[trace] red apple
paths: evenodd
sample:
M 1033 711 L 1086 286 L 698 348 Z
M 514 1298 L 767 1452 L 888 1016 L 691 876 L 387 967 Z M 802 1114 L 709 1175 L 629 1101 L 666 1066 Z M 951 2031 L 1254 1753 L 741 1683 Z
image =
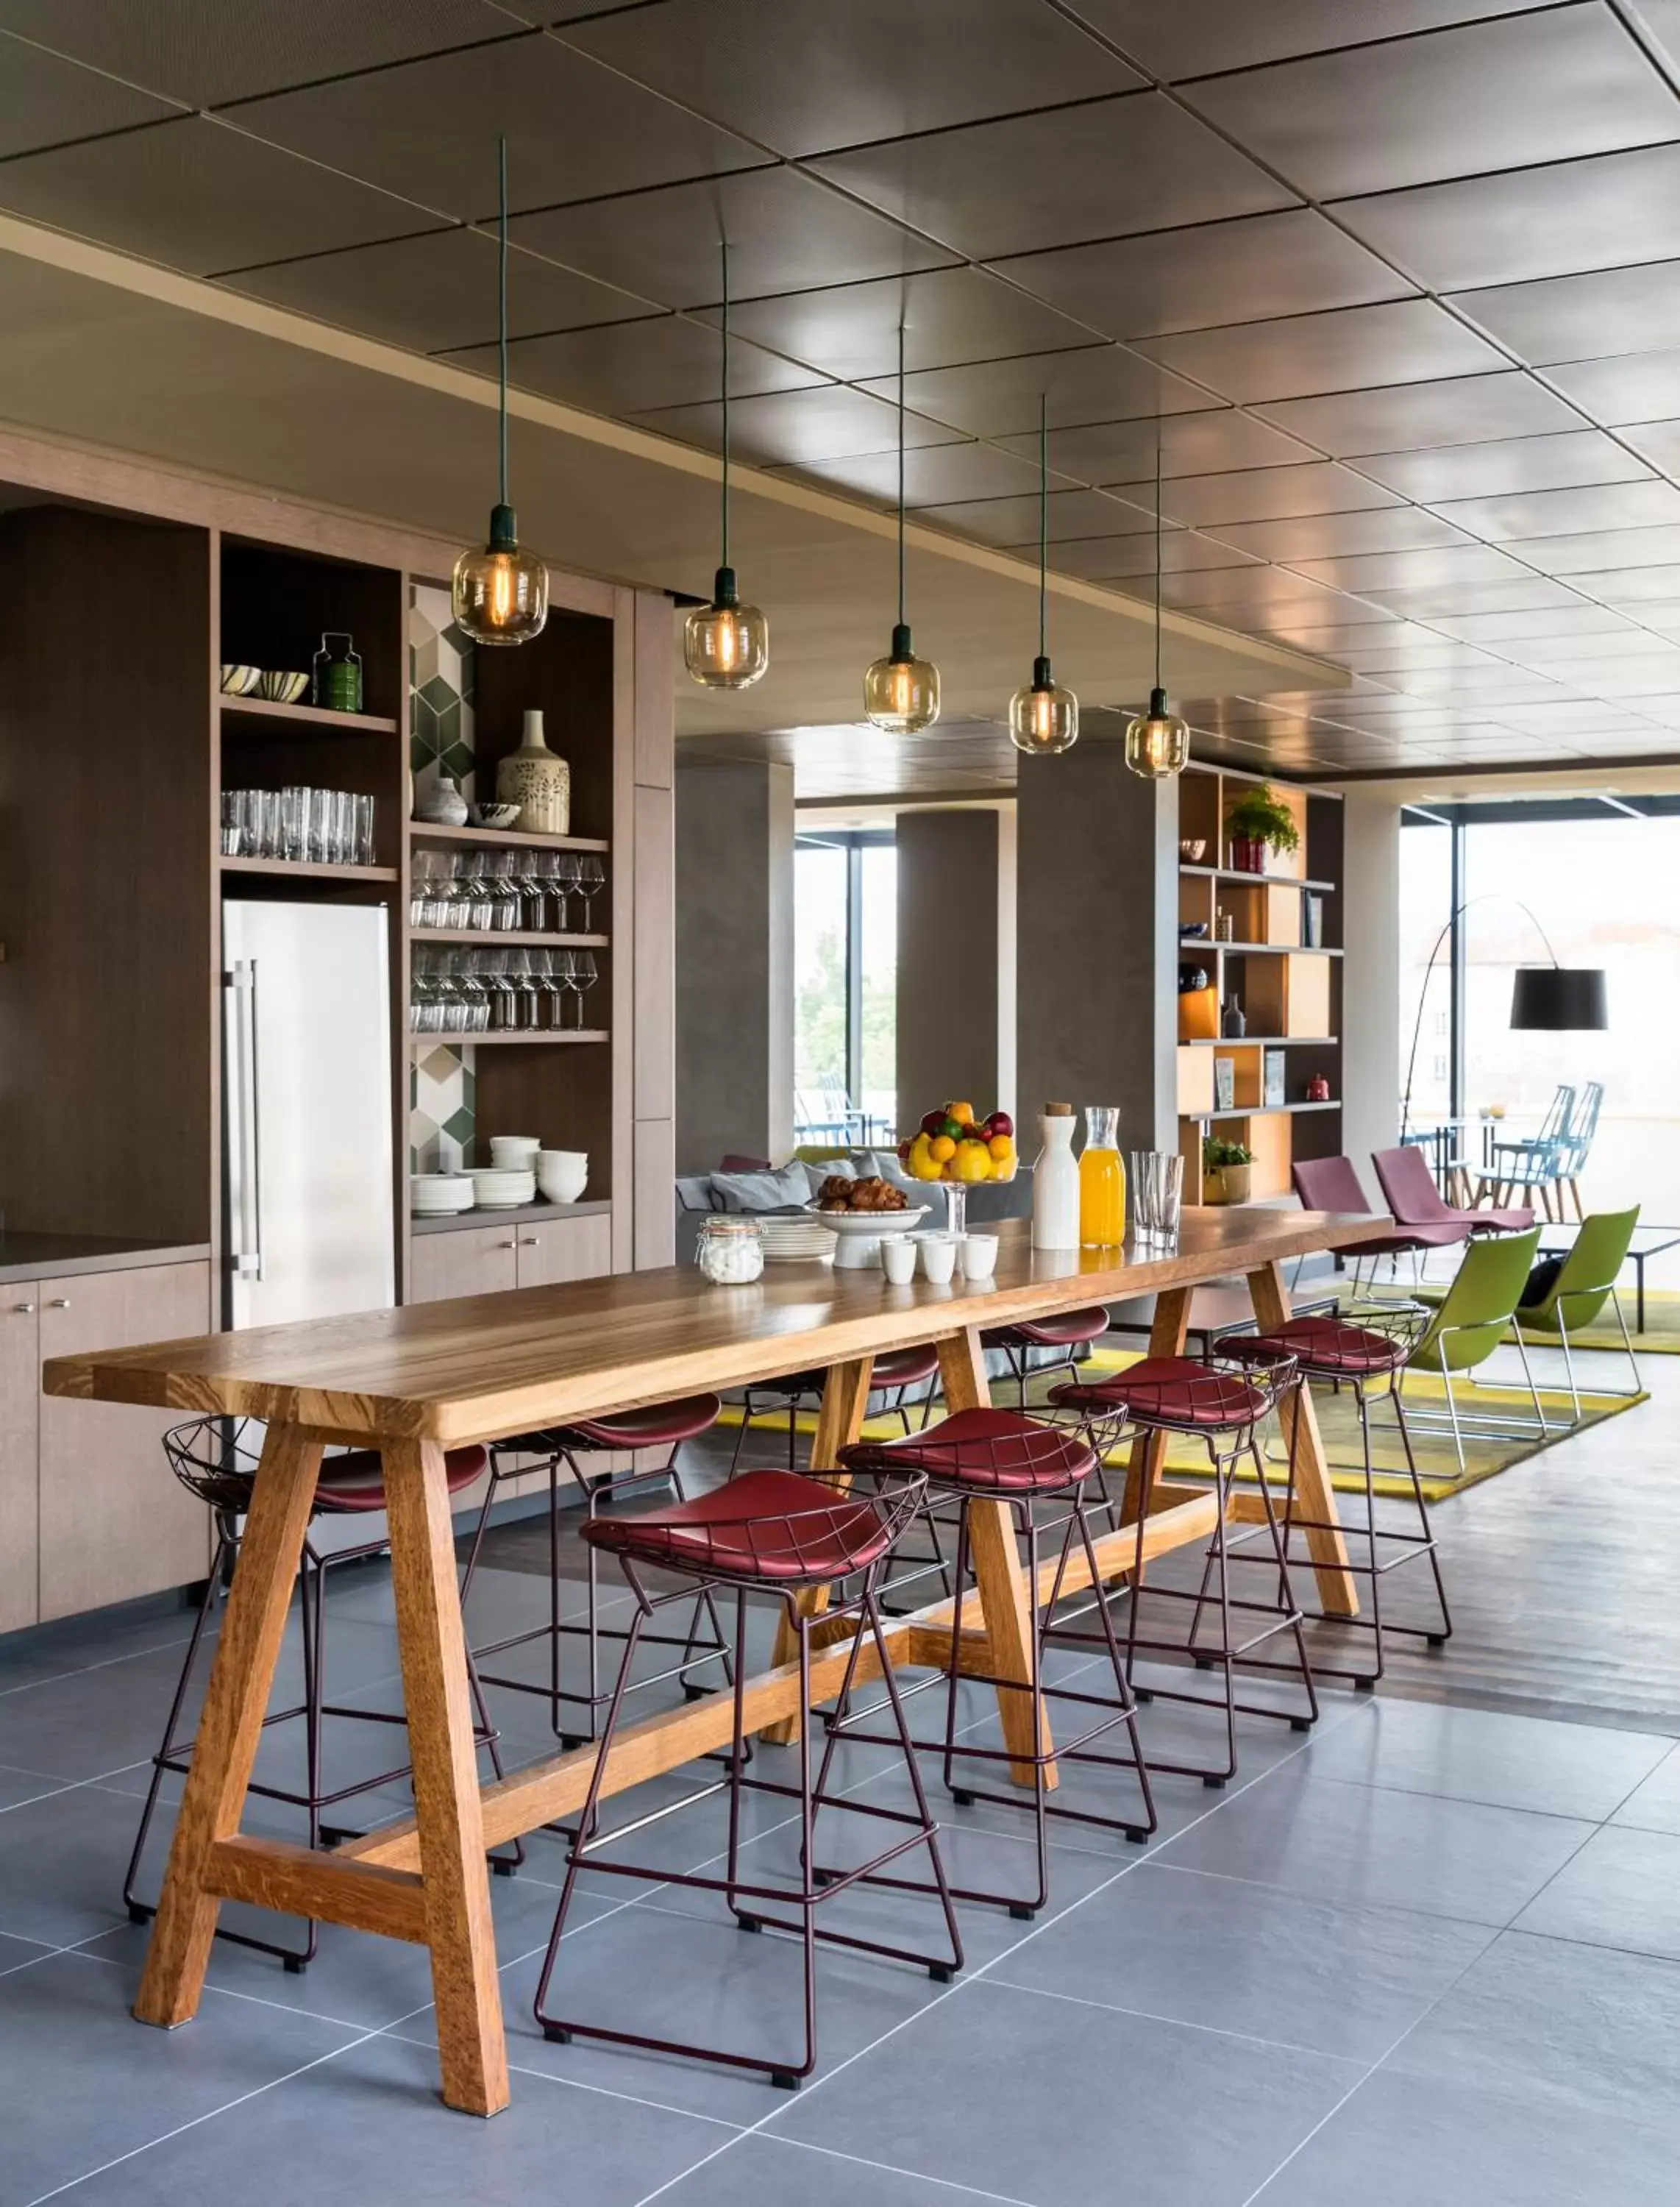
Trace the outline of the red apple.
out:
M 1013 1122 L 1010 1114 L 1002 1110 L 995 1110 L 990 1116 L 987 1123 L 990 1135 L 1013 1137 L 1014 1133 Z
M 925 1114 L 920 1123 L 920 1131 L 930 1136 L 936 1136 L 942 1131 L 946 1115 L 942 1108 Z

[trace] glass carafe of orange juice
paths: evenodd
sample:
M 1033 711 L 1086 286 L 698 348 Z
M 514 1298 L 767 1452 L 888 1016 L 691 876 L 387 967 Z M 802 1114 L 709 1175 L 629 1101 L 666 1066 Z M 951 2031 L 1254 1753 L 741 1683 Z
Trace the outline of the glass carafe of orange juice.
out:
M 1120 1247 L 1124 1241 L 1126 1211 L 1126 1170 L 1118 1147 L 1119 1112 L 1117 1107 L 1086 1106 L 1086 1142 L 1079 1160 L 1080 1245 L 1089 1247 Z

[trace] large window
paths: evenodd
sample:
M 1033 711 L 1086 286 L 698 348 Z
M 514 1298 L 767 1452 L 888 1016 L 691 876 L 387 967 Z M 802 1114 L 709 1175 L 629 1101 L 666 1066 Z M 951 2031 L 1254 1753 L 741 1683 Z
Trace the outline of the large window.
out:
M 888 830 L 802 833 L 795 850 L 795 1122 L 798 1139 L 887 1140 L 895 1130 L 896 847 Z
M 1426 1125 L 1456 1109 L 1468 1121 L 1456 1145 L 1472 1159 L 1479 1153 L 1484 1114 L 1498 1114 L 1516 1134 L 1534 1130 L 1559 1084 L 1601 1080 L 1606 1092 L 1599 1136 L 1583 1181 L 1583 1195 L 1598 1208 L 1639 1203 L 1648 1223 L 1680 1219 L 1680 1037 L 1670 1009 L 1680 996 L 1680 811 L 1674 799 L 1556 800 L 1435 808 L 1409 822 L 1402 840 L 1402 1064 L 1404 1073 L 1428 948 L 1457 902 L 1464 907 L 1430 980 L 1412 1094 L 1411 1123 Z M 1608 1031 L 1555 1033 L 1513 1031 L 1510 1025 L 1511 975 L 1516 965 L 1545 961 L 1547 939 L 1559 962 L 1605 970 L 1611 1015 Z

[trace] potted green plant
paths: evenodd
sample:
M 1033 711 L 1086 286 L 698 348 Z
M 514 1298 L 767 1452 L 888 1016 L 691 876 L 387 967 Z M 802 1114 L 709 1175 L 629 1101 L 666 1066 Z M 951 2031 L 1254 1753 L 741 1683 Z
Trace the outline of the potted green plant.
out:
M 1209 1205 L 1247 1203 L 1250 1199 L 1253 1153 L 1245 1145 L 1211 1136 L 1205 1138 L 1203 1147 L 1203 1201 Z
M 1228 809 L 1224 825 L 1230 842 L 1230 864 L 1233 869 L 1259 874 L 1265 871 L 1267 852 L 1293 852 L 1299 847 L 1300 834 L 1293 814 L 1267 785 L 1245 789 Z

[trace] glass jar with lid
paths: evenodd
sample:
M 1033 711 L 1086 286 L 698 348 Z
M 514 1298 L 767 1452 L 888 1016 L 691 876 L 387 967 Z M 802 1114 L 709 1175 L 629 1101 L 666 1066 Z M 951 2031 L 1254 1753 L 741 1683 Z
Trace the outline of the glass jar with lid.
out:
M 744 1214 L 710 1215 L 700 1225 L 696 1259 L 705 1277 L 714 1284 L 745 1284 L 759 1279 L 765 1265 L 762 1241 L 757 1218 Z

